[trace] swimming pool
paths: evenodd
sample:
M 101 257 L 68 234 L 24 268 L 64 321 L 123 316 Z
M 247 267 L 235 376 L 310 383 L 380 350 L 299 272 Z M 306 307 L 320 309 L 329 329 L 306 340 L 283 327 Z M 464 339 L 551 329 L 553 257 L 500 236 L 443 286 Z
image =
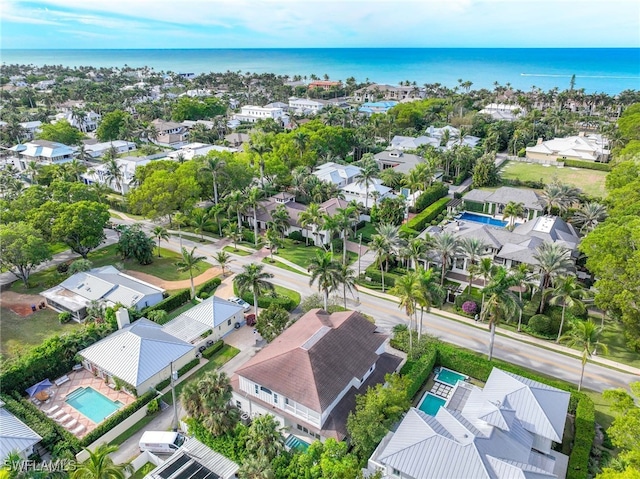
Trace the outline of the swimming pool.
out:
M 85 416 L 97 424 L 101 422 L 108 416 L 124 406 L 120 401 L 113 401 L 97 391 L 90 387 L 78 388 L 68 395 L 65 402 Z
M 486 224 L 493 226 L 505 228 L 508 224 L 508 222 L 495 219 L 491 217 L 467 212 L 463 212 L 459 219 L 469 221 Z
M 423 398 L 419 406 L 419 409 L 429 415 L 435 416 L 441 406 L 444 407 L 446 403 L 446 400 L 427 392 Z
M 301 452 L 305 451 L 309 448 L 310 444 L 304 441 L 293 435 L 289 435 L 285 442 L 285 446 L 291 449 L 295 449 Z
M 467 376 L 461 374 L 445 368 L 441 368 L 437 374 L 434 380 L 441 382 L 454 386 L 456 385 L 458 381 L 465 381 L 467 378 Z

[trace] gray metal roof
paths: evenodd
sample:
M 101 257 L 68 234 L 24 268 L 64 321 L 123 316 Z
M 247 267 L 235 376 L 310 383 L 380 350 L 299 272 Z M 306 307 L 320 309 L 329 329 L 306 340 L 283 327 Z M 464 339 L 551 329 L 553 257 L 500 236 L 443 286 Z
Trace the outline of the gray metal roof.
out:
M 2 407 L 0 407 L 0 461 L 5 459 L 12 452 L 22 452 L 39 442 L 42 438 L 19 419 Z
M 163 331 L 186 342 L 190 342 L 201 336 L 205 332 L 222 324 L 244 309 L 243 307 L 215 296 L 213 296 L 181 314 L 163 326 Z
M 185 479 L 198 477 L 199 478 L 215 479 L 219 477 L 222 479 L 229 479 L 234 477 L 239 467 L 236 463 L 227 458 L 221 454 L 211 449 L 194 438 L 190 438 L 168 459 L 161 465 L 145 476 L 145 479 Z M 207 475 L 208 472 L 213 473 L 213 475 Z
M 171 362 L 179 359 L 193 350 L 194 346 L 163 331 L 161 326 L 145 318 L 141 319 L 115 332 L 98 342 L 79 352 L 81 356 L 109 373 L 136 387 L 168 366 Z

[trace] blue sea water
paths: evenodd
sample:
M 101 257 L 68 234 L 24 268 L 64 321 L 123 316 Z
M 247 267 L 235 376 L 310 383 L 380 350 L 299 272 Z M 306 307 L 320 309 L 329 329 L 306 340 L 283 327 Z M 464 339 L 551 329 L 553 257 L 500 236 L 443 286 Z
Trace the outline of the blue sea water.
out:
M 157 71 L 190 72 L 197 73 L 235 71 L 309 76 L 314 74 L 320 77 L 327 73 L 332 79 L 345 79 L 353 75 L 358 81 L 368 80 L 380 83 L 396 84 L 406 80 L 415 81 L 419 84 L 436 83 L 451 87 L 457 86 L 459 78 L 473 82 L 472 88 L 493 88 L 494 82 L 509 83 L 516 88 L 528 91 L 534 86 L 547 90 L 557 87 L 561 90 L 568 88 L 572 74 L 576 76 L 575 89 L 584 88 L 587 93 L 600 92 L 615 94 L 627 89 L 640 90 L 640 48 L 575 49 L 571 48 L 543 49 L 447 48 L 334 49 L 194 49 L 50 50 L 3 50 L 0 55 L 2 63 L 11 64 L 17 63 L 38 65 L 55 64 L 74 66 L 121 67 L 127 65 L 134 67 L 150 66 Z

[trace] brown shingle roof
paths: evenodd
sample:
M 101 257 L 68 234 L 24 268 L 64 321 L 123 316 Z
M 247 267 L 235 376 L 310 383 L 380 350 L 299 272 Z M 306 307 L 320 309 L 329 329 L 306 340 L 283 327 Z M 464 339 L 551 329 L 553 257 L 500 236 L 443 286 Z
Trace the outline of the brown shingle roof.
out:
M 376 332 L 376 326 L 357 312 L 349 311 L 330 314 L 318 309 L 308 312 L 235 372 L 239 375 L 279 393 L 319 413 L 327 409 L 354 378 L 362 378 L 378 358 L 377 350 L 386 340 L 387 336 Z

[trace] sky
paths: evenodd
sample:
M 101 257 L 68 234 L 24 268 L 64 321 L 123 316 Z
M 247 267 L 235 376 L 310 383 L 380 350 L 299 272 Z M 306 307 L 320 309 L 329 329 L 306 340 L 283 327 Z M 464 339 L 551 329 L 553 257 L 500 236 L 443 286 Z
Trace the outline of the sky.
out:
M 119 48 L 218 48 L 417 47 L 640 47 L 640 0 L 341 0 L 42 0 L 38 1 L 0 0 L 0 48 L 60 49 Z

